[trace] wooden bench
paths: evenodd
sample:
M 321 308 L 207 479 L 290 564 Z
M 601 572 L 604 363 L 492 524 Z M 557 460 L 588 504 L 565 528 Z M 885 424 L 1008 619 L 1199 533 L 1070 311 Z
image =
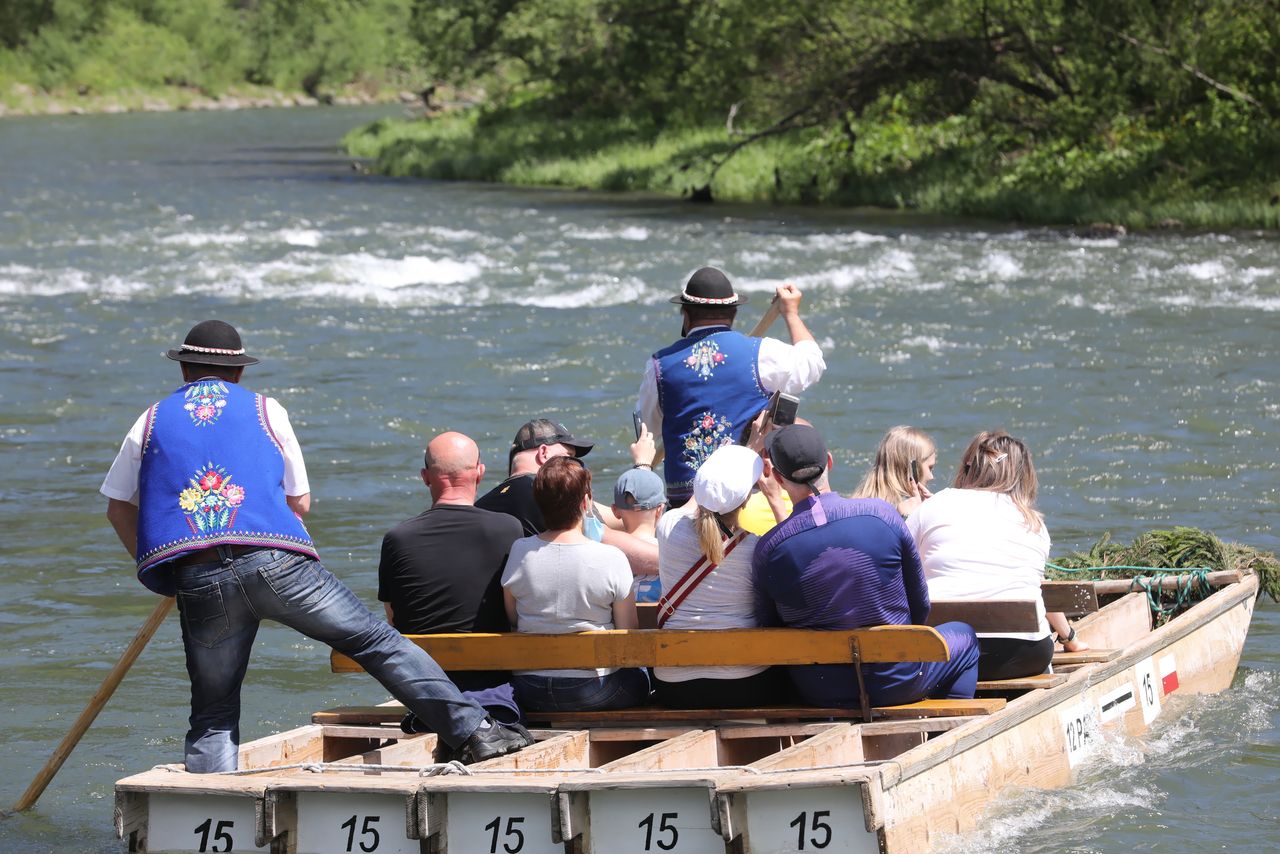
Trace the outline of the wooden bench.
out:
M 861 719 L 869 721 L 876 717 L 925 717 L 990 713 L 1003 707 L 1004 700 L 928 700 L 902 706 L 871 708 L 859 665 L 908 661 L 945 662 L 950 655 L 943 637 L 928 626 L 884 626 L 852 630 L 824 631 L 780 628 L 701 631 L 657 630 L 613 630 L 554 635 L 470 633 L 407 636 L 447 671 L 565 669 L 587 669 L 599 667 L 720 666 L 854 664 L 859 686 Z M 830 717 L 851 715 L 845 710 L 824 710 L 790 707 L 746 710 L 706 710 L 720 719 Z M 361 671 L 359 663 L 335 651 L 330 658 L 333 672 Z M 616 721 L 634 710 L 598 713 Z M 653 718 L 659 710 L 635 710 Z M 690 713 L 682 711 L 677 713 L 687 720 Z M 582 721 L 582 712 L 573 717 Z

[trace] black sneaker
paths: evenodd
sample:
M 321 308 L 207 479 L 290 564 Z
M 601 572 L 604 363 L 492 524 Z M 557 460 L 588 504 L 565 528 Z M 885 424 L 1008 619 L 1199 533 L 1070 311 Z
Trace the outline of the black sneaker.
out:
M 418 734 L 431 732 L 431 729 L 419 718 L 412 712 L 408 712 L 402 720 L 400 724 L 400 729 L 407 734 Z
M 464 764 L 469 765 L 517 751 L 534 743 L 532 735 L 520 724 L 504 724 L 487 717 L 479 727 L 461 746 L 457 751 L 456 758 Z

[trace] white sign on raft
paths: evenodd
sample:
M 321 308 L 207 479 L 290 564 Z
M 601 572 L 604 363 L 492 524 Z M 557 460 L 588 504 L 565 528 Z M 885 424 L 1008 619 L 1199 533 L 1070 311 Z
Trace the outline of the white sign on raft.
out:
M 446 840 L 449 854 L 563 854 L 564 845 L 552 841 L 550 794 L 546 793 L 452 792 L 447 797 Z
M 827 854 L 878 854 L 879 847 L 876 834 L 866 831 L 860 790 L 858 786 L 759 790 L 746 793 L 746 850 L 754 852 L 823 852 Z
M 591 854 L 724 854 L 724 839 L 711 826 L 711 804 L 707 788 L 639 788 L 635 789 L 602 789 L 589 791 Z
M 1099 742 L 1100 721 L 1097 707 L 1085 700 L 1062 709 L 1060 713 L 1060 721 L 1064 735 L 1065 745 L 1069 766 L 1074 768 L 1090 754 Z
M 256 847 L 256 829 L 255 798 L 245 796 L 153 794 L 149 795 L 147 850 L 153 854 L 169 854 L 173 852 L 242 852 L 269 851 L 268 847 Z
M 1101 722 L 1105 723 L 1120 717 L 1130 709 L 1134 708 L 1136 704 L 1135 691 L 1132 683 L 1127 682 L 1123 685 L 1105 694 L 1100 698 L 1099 706 Z
M 298 854 L 416 854 L 420 853 L 419 841 L 407 839 L 406 796 L 402 794 L 342 793 L 302 792 L 297 793 Z
M 1134 670 L 1138 685 L 1138 694 L 1145 724 L 1149 725 L 1160 713 L 1163 690 L 1161 681 L 1157 679 L 1152 659 L 1147 658 L 1137 664 Z

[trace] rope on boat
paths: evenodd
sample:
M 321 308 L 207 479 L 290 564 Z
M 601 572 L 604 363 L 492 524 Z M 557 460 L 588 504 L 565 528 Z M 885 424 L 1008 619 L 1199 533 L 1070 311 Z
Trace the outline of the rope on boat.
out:
M 273 773 L 292 770 L 302 770 L 314 773 L 320 773 L 336 771 L 415 773 L 423 777 L 443 776 L 451 774 L 472 775 L 473 771 L 457 760 L 443 763 L 434 763 L 424 766 L 408 766 L 373 764 L 358 764 L 321 762 L 317 763 L 296 763 L 217 772 L 211 772 L 209 776 L 244 776 Z M 182 765 L 156 765 L 155 770 L 164 770 L 177 773 L 187 773 Z
M 1142 572 L 1147 574 L 1135 576 L 1131 579 L 1129 590 L 1145 592 L 1156 625 L 1162 625 L 1189 605 L 1207 598 L 1213 591 L 1207 577 L 1212 570 L 1207 567 L 1172 568 L 1122 565 L 1070 568 L 1047 562 L 1045 566 L 1065 573 L 1100 573 L 1110 571 Z M 1166 590 L 1162 586 L 1167 579 L 1173 579 L 1174 585 Z M 1166 598 L 1173 598 L 1170 604 L 1163 603 Z
M 210 776 L 247 776 L 293 770 L 303 770 L 313 773 L 336 772 L 387 772 L 414 773 L 421 777 L 431 777 L 458 774 L 469 776 L 483 775 L 542 774 L 561 772 L 607 774 L 607 770 L 600 768 L 474 768 L 469 768 L 456 759 L 449 762 L 418 766 L 333 763 L 329 762 L 288 764 L 210 773 Z M 758 775 L 820 770 L 835 770 L 884 764 L 893 760 L 870 760 L 861 762 L 815 765 L 792 768 L 767 769 L 763 770 L 746 765 L 726 765 L 669 769 L 687 773 L 704 773 L 734 771 Z M 179 773 L 187 773 L 182 765 L 156 765 L 154 769 Z
M 1170 617 L 1178 613 L 1188 604 L 1202 600 L 1213 592 L 1208 580 L 1209 569 L 1198 568 L 1190 570 L 1180 570 L 1175 573 L 1159 573 L 1154 575 L 1136 577 L 1132 580 L 1130 589 L 1145 591 L 1149 606 L 1158 619 Z M 1177 586 L 1171 591 L 1162 590 L 1162 582 L 1169 577 L 1174 577 Z M 1173 593 L 1173 602 L 1167 605 L 1163 603 L 1163 593 Z
M 1046 566 L 1055 570 L 1067 573 L 1076 573 L 1114 571 L 1134 571 L 1159 573 L 1156 577 L 1162 578 L 1167 575 L 1186 573 L 1208 573 L 1210 568 L 1194 567 L 1182 569 L 1174 569 L 1162 567 L 1120 565 L 1112 566 L 1080 567 L 1074 568 L 1064 567 L 1047 561 Z

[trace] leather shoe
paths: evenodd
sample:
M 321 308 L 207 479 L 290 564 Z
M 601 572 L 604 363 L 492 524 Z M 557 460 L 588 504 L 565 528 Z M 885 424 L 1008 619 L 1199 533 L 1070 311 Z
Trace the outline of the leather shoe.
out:
M 456 758 L 465 765 L 480 762 L 517 751 L 534 743 L 532 735 L 520 724 L 506 724 L 498 722 L 487 716 L 480 726 L 458 749 Z

